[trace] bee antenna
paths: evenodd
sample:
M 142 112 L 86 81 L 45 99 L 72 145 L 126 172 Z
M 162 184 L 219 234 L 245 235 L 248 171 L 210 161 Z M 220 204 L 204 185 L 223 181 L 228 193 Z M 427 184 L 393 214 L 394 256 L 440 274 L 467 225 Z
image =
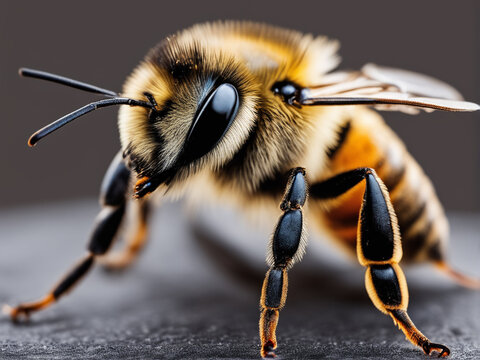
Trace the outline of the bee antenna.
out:
M 90 92 L 114 97 L 118 96 L 118 93 L 92 85 L 72 79 L 58 75 L 38 70 L 26 68 L 19 68 L 19 75 L 22 76 L 45 80 L 57 83 L 81 90 Z
M 105 95 L 112 98 L 94 102 L 84 106 L 64 116 L 34 133 L 28 140 L 28 146 L 34 146 L 40 140 L 46 136 L 62 127 L 73 120 L 99 108 L 116 105 L 122 105 L 139 106 L 155 110 L 156 112 L 157 104 L 152 95 L 148 93 L 144 94 L 150 102 L 148 102 L 121 97 L 118 93 L 89 84 L 65 77 L 58 75 L 38 70 L 26 68 L 19 68 L 19 75 L 39 79 L 45 80 L 57 83 L 81 90 Z
M 117 105 L 122 105 L 139 106 L 155 110 L 153 103 L 121 97 L 114 97 L 116 98 L 106 99 L 90 103 L 64 116 L 34 133 L 28 140 L 28 145 L 32 147 L 40 140 L 73 120 L 99 108 Z

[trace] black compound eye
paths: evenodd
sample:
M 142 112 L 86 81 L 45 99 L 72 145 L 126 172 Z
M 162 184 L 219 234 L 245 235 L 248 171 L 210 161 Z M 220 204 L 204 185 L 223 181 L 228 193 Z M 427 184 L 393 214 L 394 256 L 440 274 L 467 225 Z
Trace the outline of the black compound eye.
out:
M 236 89 L 232 84 L 224 83 L 219 86 L 210 94 L 205 99 L 199 107 L 196 113 L 185 142 L 183 153 L 183 158 L 185 162 L 190 162 L 203 156 L 216 146 L 223 137 L 231 125 L 238 111 L 239 103 L 239 97 Z

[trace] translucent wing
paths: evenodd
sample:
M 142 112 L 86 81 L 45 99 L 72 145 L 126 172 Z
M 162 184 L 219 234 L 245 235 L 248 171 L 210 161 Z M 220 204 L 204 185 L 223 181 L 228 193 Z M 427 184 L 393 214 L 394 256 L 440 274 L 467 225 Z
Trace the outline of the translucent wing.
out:
M 419 109 L 427 111 L 439 110 L 452 111 L 476 111 L 480 109 L 480 105 L 470 102 L 464 101 L 460 93 L 448 84 L 434 78 L 421 74 L 409 71 L 379 66 L 372 64 L 367 64 L 359 71 L 352 72 L 344 71 L 335 72 L 325 75 L 321 83 L 309 88 L 302 89 L 298 103 L 302 105 L 341 105 L 362 104 L 371 105 L 380 110 L 387 110 L 400 111 L 408 113 L 418 113 Z

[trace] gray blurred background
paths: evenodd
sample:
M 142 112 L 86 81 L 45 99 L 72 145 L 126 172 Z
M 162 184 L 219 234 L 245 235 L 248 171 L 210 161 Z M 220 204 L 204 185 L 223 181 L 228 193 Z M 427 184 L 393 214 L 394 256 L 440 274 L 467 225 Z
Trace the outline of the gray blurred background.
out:
M 53 1 L 31 2 L 2 0 L 0 11 L 0 80 L 2 124 L 0 135 L 0 151 L 2 170 L 0 181 L 0 207 L 7 208 L 26 204 L 96 196 L 104 171 L 119 147 L 116 119 L 118 108 L 107 108 L 85 116 L 31 149 L 25 143 L 32 132 L 65 114 L 97 98 L 93 95 L 49 83 L 17 77 L 17 69 L 22 66 L 42 69 L 119 91 L 125 78 L 150 48 L 167 35 L 198 22 L 219 19 L 245 19 L 261 21 L 316 34 L 323 34 L 341 40 L 342 68 L 358 68 L 369 62 L 413 70 L 437 77 L 456 87 L 471 101 L 480 102 L 479 56 L 479 3 L 474 1 L 404 1 L 400 2 L 370 1 L 274 1 L 196 1 L 188 4 L 184 1 L 118 1 L 114 2 L 86 1 L 77 2 Z M 383 113 L 388 122 L 404 140 L 410 150 L 433 180 L 442 201 L 448 210 L 480 211 L 480 166 L 480 114 L 461 114 L 436 112 L 413 117 L 395 113 Z

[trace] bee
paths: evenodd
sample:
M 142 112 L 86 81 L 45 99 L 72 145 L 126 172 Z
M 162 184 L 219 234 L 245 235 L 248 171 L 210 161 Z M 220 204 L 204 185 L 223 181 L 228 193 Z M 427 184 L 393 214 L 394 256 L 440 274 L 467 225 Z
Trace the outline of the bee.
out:
M 357 71 L 333 71 L 339 62 L 337 41 L 258 23 L 244 22 L 217 22 L 196 25 L 166 38 L 151 50 L 126 81 L 121 94 L 64 77 L 36 70 L 20 69 L 21 75 L 47 80 L 106 96 L 61 118 L 33 134 L 27 143 L 32 146 L 49 134 L 75 119 L 101 107 L 121 105 L 118 119 L 121 147 L 107 171 L 100 190 L 102 209 L 95 221 L 86 256 L 41 300 L 3 309 L 14 320 L 50 306 L 57 301 L 99 261 L 109 268 L 123 268 L 132 263 L 146 241 L 153 193 L 163 196 L 202 195 L 206 198 L 230 198 L 243 208 L 266 204 L 273 209 L 279 203 L 281 212 L 268 245 L 267 262 L 269 267 L 261 290 L 259 327 L 262 357 L 274 357 L 277 346 L 276 331 L 280 310 L 285 306 L 288 283 L 288 270 L 301 259 L 306 249 L 305 215 L 320 232 L 329 236 L 355 256 L 366 269 L 365 278 L 367 292 L 375 307 L 392 318 L 410 342 L 429 354 L 450 355 L 448 347 L 431 341 L 417 329 L 407 313 L 408 288 L 400 263 L 429 262 L 463 285 L 479 289 L 480 281 L 455 271 L 446 263 L 447 219 L 430 181 L 401 141 L 372 108 L 416 113 L 422 110 L 475 111 L 480 109 L 477 104 L 464 101 L 456 90 L 443 82 L 421 74 L 369 64 Z M 127 205 L 137 221 L 132 236 L 118 253 L 107 254 L 125 217 Z

